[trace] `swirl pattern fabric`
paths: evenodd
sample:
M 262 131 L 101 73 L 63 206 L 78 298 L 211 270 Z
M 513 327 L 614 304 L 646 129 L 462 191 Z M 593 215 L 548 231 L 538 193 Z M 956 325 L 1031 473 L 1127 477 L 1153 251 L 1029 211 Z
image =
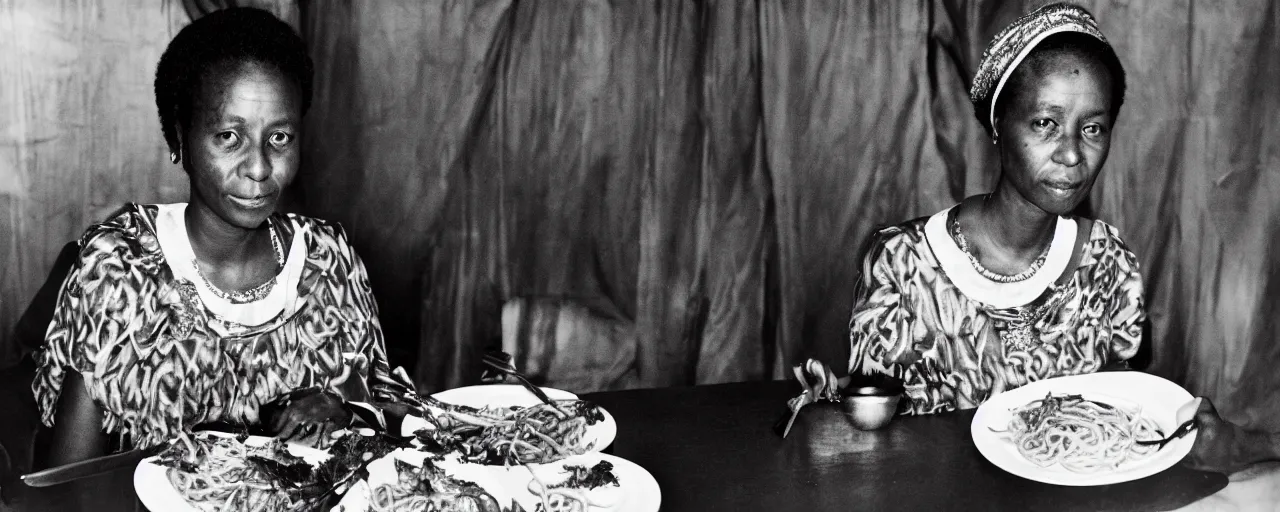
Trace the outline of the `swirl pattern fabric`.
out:
M 1026 307 L 1045 307 L 1035 325 L 1039 342 L 1021 349 L 1006 345 L 1001 336 L 1020 315 L 1024 306 L 996 309 L 965 295 L 947 277 L 925 238 L 925 218 L 878 231 L 864 259 L 850 326 L 851 351 L 850 372 L 883 372 L 904 379 L 907 400 L 901 401 L 901 414 L 924 414 L 977 407 L 993 394 L 1047 378 L 1095 372 L 1107 363 L 1129 359 L 1138 351 L 1145 312 L 1142 283 L 1135 257 L 1120 238 L 1115 228 L 1100 221 L 1094 223 L 1079 262 L 1069 278 L 1049 286 L 1042 295 Z
M 273 221 L 288 237 L 305 236 L 306 267 L 297 283 L 299 305 L 258 326 L 234 325 L 234 336 L 220 335 L 227 323 L 204 306 L 191 281 L 175 279 L 157 240 L 154 223 L 157 209 L 152 205 L 132 205 L 106 222 L 91 227 L 82 238 L 79 260 L 64 282 L 44 346 L 35 354 L 39 366 L 33 388 L 45 424 L 51 427 L 66 370 L 82 373 L 91 396 L 104 409 L 104 431 L 125 436 L 137 447 L 157 446 L 195 424 L 217 421 L 251 424 L 257 422 L 259 406 L 293 389 L 314 386 L 329 388 L 347 396 L 354 390 L 389 401 L 408 390 L 390 372 L 376 308 L 364 267 L 339 225 L 303 216 L 277 214 Z M 368 400 L 367 395 L 347 398 Z

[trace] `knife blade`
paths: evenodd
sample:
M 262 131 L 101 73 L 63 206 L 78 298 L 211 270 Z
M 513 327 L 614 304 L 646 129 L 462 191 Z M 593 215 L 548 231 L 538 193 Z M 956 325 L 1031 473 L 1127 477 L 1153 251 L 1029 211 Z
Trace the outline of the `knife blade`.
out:
M 815 401 L 818 393 L 809 383 L 802 370 L 802 366 L 793 366 L 793 372 L 804 388 L 804 393 L 792 401 L 792 414 L 781 436 L 785 439 L 789 432 L 802 407 Z
M 21 480 L 29 487 L 46 487 L 95 476 L 123 468 L 135 466 L 145 458 L 158 454 L 164 447 L 154 447 L 147 449 L 135 449 L 117 454 L 89 459 L 82 461 L 50 468 L 22 476 Z

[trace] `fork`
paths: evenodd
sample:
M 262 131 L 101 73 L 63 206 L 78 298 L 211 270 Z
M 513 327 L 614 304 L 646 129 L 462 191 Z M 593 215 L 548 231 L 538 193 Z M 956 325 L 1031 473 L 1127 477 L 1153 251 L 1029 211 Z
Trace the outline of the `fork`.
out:
M 1168 436 L 1163 439 L 1149 440 L 1144 440 L 1134 441 L 1139 445 L 1158 445 L 1156 449 L 1158 451 L 1172 441 L 1184 436 L 1197 428 L 1197 424 L 1195 419 L 1190 419 L 1179 426 Z
M 498 351 L 490 351 L 483 356 L 483 362 L 490 367 L 504 374 L 514 377 L 539 399 L 559 412 L 567 414 L 567 412 L 545 394 L 542 389 L 535 385 L 516 369 L 511 361 L 511 355 L 504 352 Z

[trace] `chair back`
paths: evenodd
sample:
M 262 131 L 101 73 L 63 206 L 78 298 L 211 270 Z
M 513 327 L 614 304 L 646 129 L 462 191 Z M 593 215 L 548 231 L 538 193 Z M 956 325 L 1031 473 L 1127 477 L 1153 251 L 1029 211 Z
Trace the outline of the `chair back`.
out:
M 512 363 L 536 384 L 561 389 L 579 394 L 597 391 L 626 389 L 636 384 L 635 356 L 636 342 L 634 323 L 616 311 L 599 306 L 589 306 L 591 301 L 565 297 L 525 296 L 512 299 L 504 304 L 502 315 L 502 350 L 513 356 Z
M 65 244 L 56 259 L 46 281 L 39 290 L 16 325 L 12 341 L 0 345 L 0 369 L 7 369 L 19 363 L 24 357 L 43 345 L 46 332 L 53 316 L 57 301 L 63 282 L 79 256 L 79 245 L 77 240 Z

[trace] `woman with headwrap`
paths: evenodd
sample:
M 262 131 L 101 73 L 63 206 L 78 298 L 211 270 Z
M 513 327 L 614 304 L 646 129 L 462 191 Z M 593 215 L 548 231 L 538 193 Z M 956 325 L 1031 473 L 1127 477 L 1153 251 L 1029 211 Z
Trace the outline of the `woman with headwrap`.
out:
M 1088 10 L 1062 3 L 1045 6 L 1018 19 L 995 36 L 985 52 L 969 92 L 976 114 L 999 151 L 999 179 L 994 191 L 969 198 L 930 217 L 913 220 L 877 232 L 864 259 L 851 326 L 850 374 L 884 372 L 905 381 L 904 414 L 923 414 L 976 407 L 996 393 L 1045 378 L 1094 372 L 1106 367 L 1123 366 L 1139 349 L 1145 312 L 1142 280 L 1135 257 L 1111 225 L 1072 214 L 1090 191 L 1105 162 L 1125 92 L 1125 72 Z M 1179 410 L 1179 422 L 1195 416 L 1199 432 L 1188 462 L 1199 468 L 1230 472 L 1258 462 L 1280 460 L 1280 433 L 1253 431 L 1223 420 L 1209 400 L 1200 398 Z
M 921 414 L 977 407 L 995 393 L 1049 377 L 1095 372 L 1107 365 L 1121 364 L 1138 352 L 1145 315 L 1142 281 L 1136 259 L 1113 226 L 1072 214 L 1088 194 L 1105 163 L 1125 92 L 1125 71 L 1089 11 L 1073 5 L 1053 4 L 1027 14 L 997 34 L 984 53 L 970 91 L 971 101 L 999 154 L 999 180 L 991 192 L 971 197 L 936 214 L 877 231 L 864 258 L 851 325 L 850 373 L 888 373 L 905 382 L 904 413 Z

